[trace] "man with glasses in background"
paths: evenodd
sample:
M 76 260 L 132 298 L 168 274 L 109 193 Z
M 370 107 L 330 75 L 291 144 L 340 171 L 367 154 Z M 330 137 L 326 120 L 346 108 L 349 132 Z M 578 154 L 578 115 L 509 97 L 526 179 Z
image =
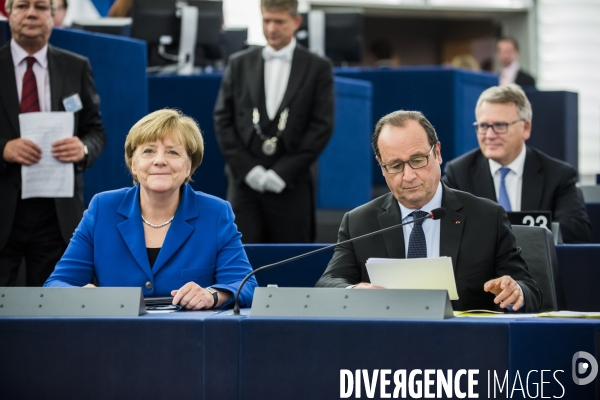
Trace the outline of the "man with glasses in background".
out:
M 577 191 L 576 185 L 578 178 L 576 170 L 567 163 L 551 157 L 538 150 L 525 145 L 531 134 L 532 114 L 531 105 L 522 89 L 514 84 L 504 86 L 492 87 L 482 93 L 477 103 L 475 112 L 477 120 L 474 125 L 480 148 L 467 153 L 460 157 L 447 163 L 443 180 L 449 187 L 464 191 L 496 201 L 508 211 L 551 211 L 553 220 L 560 223 L 561 232 L 565 243 L 583 243 L 592 241 L 591 227 L 584 203 Z
M 459 300 L 452 301 L 453 310 L 488 309 L 504 309 L 537 312 L 541 305 L 541 293 L 537 284 L 531 277 L 517 247 L 504 209 L 492 201 L 451 189 L 441 182 L 441 146 L 434 128 L 419 111 L 397 111 L 383 117 L 376 126 L 372 141 L 374 152 L 391 192 L 349 212 L 343 218 L 338 235 L 339 242 L 426 216 L 434 209 L 441 207 L 446 209 L 446 217 L 439 220 L 425 219 L 345 245 L 338 246 L 326 270 L 317 283 L 317 287 L 334 287 L 360 289 L 378 288 L 370 283 L 365 263 L 370 258 L 427 258 L 445 256 L 452 258 Z

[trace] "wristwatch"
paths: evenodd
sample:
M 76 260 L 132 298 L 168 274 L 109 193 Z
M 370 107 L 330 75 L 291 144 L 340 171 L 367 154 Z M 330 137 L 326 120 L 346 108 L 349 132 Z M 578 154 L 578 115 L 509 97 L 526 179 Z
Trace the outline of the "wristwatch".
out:
M 218 294 L 216 290 L 210 287 L 207 287 L 206 290 L 213 295 L 214 302 L 211 308 L 212 309 L 213 309 L 217 306 L 218 300 Z

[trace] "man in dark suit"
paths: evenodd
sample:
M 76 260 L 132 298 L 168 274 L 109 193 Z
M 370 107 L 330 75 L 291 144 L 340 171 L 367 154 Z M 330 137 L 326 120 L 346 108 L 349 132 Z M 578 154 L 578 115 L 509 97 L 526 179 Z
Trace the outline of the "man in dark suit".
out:
M 520 87 L 513 85 L 492 87 L 482 93 L 477 103 L 475 128 L 480 147 L 446 164 L 444 181 L 448 186 L 499 202 L 508 211 L 551 211 L 553 221 L 559 222 L 563 240 L 567 243 L 590 242 L 592 238 L 590 222 L 583 201 L 579 195 L 576 186 L 578 178 L 576 170 L 566 163 L 548 156 L 540 151 L 525 145 L 525 141 L 529 139 L 531 131 L 532 109 L 527 97 Z
M 91 166 L 104 147 L 105 134 L 99 111 L 99 98 L 96 92 L 89 63 L 85 58 L 48 45 L 53 25 L 53 5 L 50 0 L 8 0 L 6 4 L 12 37 L 11 41 L 0 49 L 0 155 L 0 231 L 0 286 L 14 285 L 22 258 L 26 260 L 26 285 L 31 286 L 41 286 L 53 270 L 56 263 L 62 255 L 84 211 L 82 172 Z M 21 167 L 39 163 L 42 157 L 54 157 L 62 162 L 73 164 L 75 171 L 74 196 L 70 198 L 21 198 Z M 71 104 L 81 102 L 81 110 L 74 109 L 74 131 L 72 137 L 54 142 L 52 146 L 52 154 L 43 154 L 38 144 L 20 137 L 19 113 L 65 111 L 64 99 L 70 99 Z
M 262 0 L 263 31 L 268 43 L 265 48 L 253 48 L 232 56 L 224 76 L 214 112 L 215 128 L 218 143 L 227 163 L 228 197 L 236 216 L 236 223 L 243 236 L 243 243 L 301 243 L 314 241 L 314 189 L 310 169 L 326 145 L 332 134 L 334 117 L 334 99 L 332 69 L 327 60 L 309 52 L 295 42 L 294 33 L 300 25 L 301 17 L 297 11 L 297 0 Z
M 519 55 L 520 57 L 518 41 L 511 37 L 504 37 L 499 40 L 497 44 L 497 57 L 502 67 L 500 74 L 500 85 L 504 85 L 514 83 L 522 87 L 535 87 L 535 79 L 521 68 L 519 62 Z
M 463 192 L 450 189 L 440 182 L 441 170 L 441 147 L 434 128 L 419 111 L 397 111 L 383 117 L 376 126 L 373 139 L 375 154 L 391 192 L 351 211 L 344 216 L 339 231 L 338 242 L 425 216 L 433 209 L 444 207 L 447 213 L 446 217 L 436 221 L 429 219 L 411 224 L 346 245 L 338 246 L 325 272 L 317 283 L 319 287 L 364 288 L 377 288 L 370 284 L 365 264 L 369 258 L 417 258 L 447 256 L 452 258 L 459 300 L 453 301 L 454 310 L 504 308 L 534 312 L 541 307 L 541 293 L 537 284 L 531 277 L 517 247 L 504 210 L 495 203 Z

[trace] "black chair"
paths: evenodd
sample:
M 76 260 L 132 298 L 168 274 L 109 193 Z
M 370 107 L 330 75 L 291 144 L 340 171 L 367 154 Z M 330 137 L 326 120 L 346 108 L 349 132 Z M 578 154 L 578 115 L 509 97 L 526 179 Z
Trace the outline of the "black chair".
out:
M 526 226 L 513 225 L 512 229 L 516 238 L 517 244 L 522 250 L 521 254 L 527 265 L 530 273 L 539 286 L 543 295 L 543 299 L 541 312 L 565 309 L 566 305 L 564 294 L 560 280 L 558 260 L 556 250 L 551 232 L 544 227 Z

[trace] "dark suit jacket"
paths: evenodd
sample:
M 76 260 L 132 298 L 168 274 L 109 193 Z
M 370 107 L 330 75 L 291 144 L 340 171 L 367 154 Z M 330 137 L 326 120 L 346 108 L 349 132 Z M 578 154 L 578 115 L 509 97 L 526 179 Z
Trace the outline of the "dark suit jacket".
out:
M 76 54 L 48 45 L 48 63 L 52 111 L 66 111 L 61 101 L 65 98 L 78 93 L 83 104 L 83 109 L 75 113 L 74 136 L 78 136 L 88 148 L 89 154 L 85 160 L 74 165 L 75 171 L 75 190 L 73 198 L 55 198 L 56 209 L 61 233 L 67 244 L 83 215 L 84 208 L 83 193 L 83 171 L 89 168 L 102 152 L 105 142 L 105 134 L 99 110 L 100 100 L 95 88 L 92 72 L 87 59 Z M 9 42 L 0 49 L 0 122 L 0 155 L 2 154 L 8 141 L 20 137 L 19 119 L 20 107 L 12 57 Z M 10 234 L 21 186 L 21 164 L 7 163 L 0 157 L 0 222 L 0 249 L 4 246 Z
M 454 310 L 483 309 L 500 309 L 493 303 L 494 295 L 483 291 L 484 282 L 505 275 L 509 275 L 519 283 L 525 297 L 525 312 L 536 312 L 541 306 L 542 294 L 536 282 L 531 278 L 511 230 L 506 214 L 501 206 L 488 200 L 479 198 L 467 193 L 450 189 L 443 184 L 442 207 L 446 208 L 447 216 L 440 221 L 440 256 L 448 256 L 452 258 L 459 299 L 452 302 Z M 404 234 L 402 228 L 393 230 L 346 245 L 338 246 L 323 275 L 317 283 L 319 287 L 345 287 L 362 282 L 370 282 L 365 264 L 368 258 L 405 258 Z M 338 236 L 339 242 L 401 223 L 399 204 L 390 192 L 347 213 L 342 220 Z
M 519 69 L 514 83 L 522 87 L 534 87 L 535 85 L 535 80 L 532 76 L 521 69 Z
M 281 137 L 286 151 L 271 167 L 289 186 L 293 186 L 294 180 L 308 173 L 311 165 L 318 157 L 326 145 L 333 131 L 334 115 L 334 94 L 332 68 L 327 60 L 311 53 L 301 46 L 297 44 L 294 54 L 287 88 L 277 114 L 289 106 L 289 115 L 287 125 Z M 218 142 L 234 180 L 238 183 L 242 182 L 249 171 L 261 162 L 253 156 L 249 149 L 252 136 L 256 135 L 252 122 L 252 108 L 260 108 L 264 100 L 264 63 L 262 55 L 262 48 L 253 48 L 237 53 L 231 57 L 221 85 L 214 112 L 215 130 Z M 261 122 L 268 119 L 261 113 Z
M 577 178 L 577 172 L 568 164 L 553 158 L 527 145 L 522 186 L 521 211 L 551 211 L 553 220 L 559 222 L 563 238 L 566 243 L 590 242 L 592 240 L 591 225 L 583 201 L 578 194 L 576 186 Z M 468 192 L 477 196 L 497 201 L 495 188 L 488 160 L 478 148 L 447 163 L 445 167 L 445 174 L 442 179 L 449 187 Z

